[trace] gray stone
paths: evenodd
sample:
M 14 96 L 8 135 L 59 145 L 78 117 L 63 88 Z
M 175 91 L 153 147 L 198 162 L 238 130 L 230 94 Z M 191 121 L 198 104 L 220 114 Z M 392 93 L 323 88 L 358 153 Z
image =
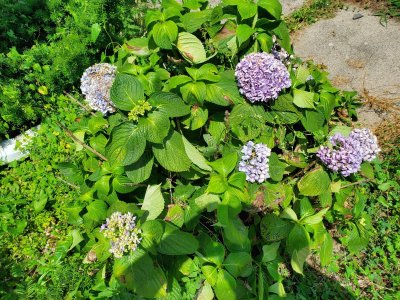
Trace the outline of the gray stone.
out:
M 355 20 L 362 18 L 364 15 L 360 13 L 357 13 L 353 15 L 352 19 Z
M 372 12 L 364 10 L 359 11 L 364 17 L 355 22 L 351 19 L 355 11 L 352 9 L 339 11 L 333 19 L 321 20 L 299 32 L 295 33 L 292 39 L 296 55 L 304 59 L 312 59 L 318 63 L 326 65 L 331 79 L 336 87 L 346 90 L 356 90 L 362 95 L 367 95 L 395 103 L 400 100 L 400 23 L 389 19 L 386 28 L 379 23 L 379 17 L 373 16 Z M 365 126 L 372 128 L 377 125 L 384 116 L 374 111 L 365 108 L 360 111 L 360 120 L 364 122 Z

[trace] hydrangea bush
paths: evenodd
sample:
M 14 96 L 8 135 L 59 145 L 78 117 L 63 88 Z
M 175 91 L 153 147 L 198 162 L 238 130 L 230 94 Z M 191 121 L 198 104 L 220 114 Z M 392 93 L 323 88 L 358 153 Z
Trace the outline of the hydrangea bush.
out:
M 328 229 L 340 223 L 348 232 L 340 241 L 354 253 L 366 245 L 370 228 L 369 216 L 364 212 L 362 190 L 373 180 L 374 170 L 370 161 L 379 151 L 375 137 L 367 130 L 355 130 L 348 136 L 357 105 L 354 93 L 342 92 L 330 85 L 325 72 L 292 58 L 292 52 L 287 28 L 281 20 L 281 5 L 276 1 L 259 1 L 255 3 L 227 0 L 211 9 L 205 0 L 180 3 L 168 0 L 162 2 L 160 10 L 149 10 L 146 16 L 147 36 L 128 40 L 107 60 L 114 65 L 102 64 L 89 68 L 82 78 L 82 91 L 89 103 L 102 103 L 107 105 L 91 106 L 97 113 L 81 118 L 71 130 L 87 157 L 79 164 L 63 164 L 63 173 L 75 177 L 74 184 L 79 186 L 82 195 L 67 211 L 70 222 L 84 233 L 79 249 L 88 254 L 84 263 L 98 263 L 97 283 L 89 295 L 93 298 L 120 296 L 155 299 L 273 299 L 285 296 L 285 279 L 291 271 L 302 274 L 306 258 L 312 253 L 319 256 L 322 267 L 328 265 L 332 257 L 333 239 Z M 280 61 L 277 51 L 284 54 L 285 62 Z M 107 73 L 96 73 L 106 67 Z

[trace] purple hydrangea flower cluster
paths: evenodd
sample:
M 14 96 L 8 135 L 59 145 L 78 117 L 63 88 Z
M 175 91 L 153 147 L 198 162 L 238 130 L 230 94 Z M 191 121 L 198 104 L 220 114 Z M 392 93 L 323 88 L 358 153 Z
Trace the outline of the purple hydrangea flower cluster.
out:
M 363 161 L 370 161 L 374 159 L 380 150 L 377 143 L 377 138 L 367 129 L 354 129 L 347 138 L 340 134 L 336 134 L 330 138 L 330 143 L 332 144 L 332 148 L 325 146 L 321 146 L 317 154 L 321 161 L 330 169 L 335 172 L 340 172 L 345 177 L 350 175 L 359 171 Z
M 266 53 L 254 53 L 246 56 L 237 64 L 235 73 L 241 93 L 249 99 L 252 103 L 257 102 L 267 102 L 277 98 L 281 90 L 285 88 L 289 88 L 291 85 L 290 75 L 287 69 L 283 63 L 274 57 L 274 55 Z
M 243 154 L 239 163 L 239 171 L 246 173 L 246 180 L 253 183 L 256 182 L 260 183 L 264 182 L 268 178 L 270 178 L 269 171 L 269 157 L 271 154 L 271 150 L 265 145 L 261 143 L 256 144 L 250 140 L 246 145 L 244 145 L 241 151 Z
M 137 228 L 135 223 L 136 217 L 129 212 L 125 214 L 118 212 L 114 212 L 110 217 L 106 219 L 106 223 L 102 225 L 100 229 L 103 233 L 106 238 L 110 239 L 111 245 L 110 252 L 117 258 L 121 258 L 125 252 L 135 251 L 142 239 L 139 235 L 141 234 L 141 230 Z
M 377 138 L 369 129 L 365 128 L 361 129 L 354 129 L 349 136 L 349 138 L 356 140 L 360 143 L 360 150 L 362 157 L 363 161 L 371 161 L 376 158 L 377 154 L 382 150 L 379 147 Z
M 104 114 L 115 112 L 115 108 L 110 98 L 110 90 L 112 86 L 114 80 L 116 76 L 116 72 L 117 68 L 111 64 L 105 63 L 100 63 L 92 66 L 86 69 L 81 78 L 81 90 L 84 95 L 86 100 L 91 108 L 94 110 L 102 112 Z

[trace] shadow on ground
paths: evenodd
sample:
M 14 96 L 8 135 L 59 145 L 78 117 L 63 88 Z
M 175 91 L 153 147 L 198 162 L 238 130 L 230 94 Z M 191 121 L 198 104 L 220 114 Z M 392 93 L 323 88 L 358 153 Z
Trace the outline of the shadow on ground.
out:
M 296 299 L 321 299 L 350 300 L 357 299 L 351 292 L 351 287 L 346 288 L 340 285 L 339 282 L 334 279 L 329 277 L 315 269 L 310 266 L 305 266 L 304 273 L 304 277 L 298 274 L 294 274 L 290 279 L 285 282 L 284 285 L 288 292 L 294 293 Z

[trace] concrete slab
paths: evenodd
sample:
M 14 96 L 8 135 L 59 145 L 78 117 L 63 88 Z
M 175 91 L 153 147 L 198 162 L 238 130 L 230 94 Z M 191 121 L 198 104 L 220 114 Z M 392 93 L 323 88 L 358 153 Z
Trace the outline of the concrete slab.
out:
M 298 9 L 303 6 L 306 1 L 304 0 L 281 0 L 282 8 L 282 14 L 284 15 L 288 15 L 292 13 L 294 11 Z
M 385 98 L 389 101 L 400 102 L 400 23 L 392 20 L 388 21 L 387 27 L 382 26 L 379 22 L 379 17 L 373 16 L 371 11 L 354 8 L 339 11 L 335 18 L 320 21 L 294 34 L 292 38 L 296 55 L 304 59 L 312 59 L 316 62 L 326 65 L 334 84 L 341 89 L 358 91 L 362 95 L 366 90 L 372 97 Z M 360 118 L 364 125 L 374 129 L 385 116 L 364 108 L 360 112 Z

